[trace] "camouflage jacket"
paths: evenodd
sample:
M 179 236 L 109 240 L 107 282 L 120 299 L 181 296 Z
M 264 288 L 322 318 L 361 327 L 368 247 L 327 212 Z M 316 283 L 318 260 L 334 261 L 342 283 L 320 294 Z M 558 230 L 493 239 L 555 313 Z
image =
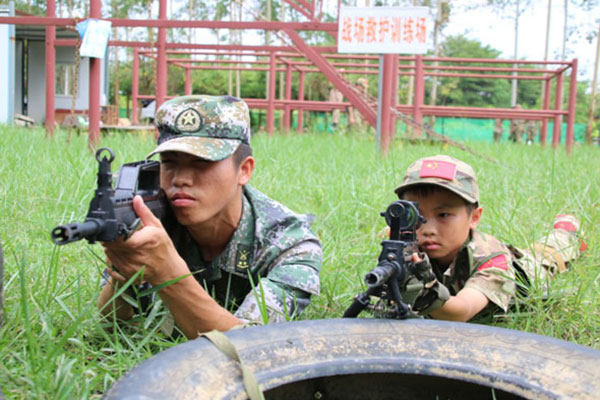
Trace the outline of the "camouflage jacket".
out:
M 294 213 L 282 205 L 247 185 L 244 187 L 242 215 L 238 226 L 223 252 L 215 259 L 208 262 L 204 260 L 200 249 L 189 235 L 187 229 L 177 223 L 175 219 L 163 221 L 178 251 L 196 278 L 219 303 L 245 322 L 264 322 L 259 304 L 265 304 L 270 323 L 285 321 L 287 316 L 292 317 L 299 314 L 310 302 L 310 296 L 319 294 L 319 272 L 322 261 L 322 251 L 317 237 L 312 233 L 305 217 Z
M 470 287 L 484 294 L 491 303 L 488 307 L 497 306 L 506 311 L 515 292 L 515 272 L 512 265 L 513 257 L 509 248 L 492 236 L 478 231 L 472 231 L 468 239 L 458 253 L 454 260 L 447 269 L 443 271 L 432 259 L 432 264 L 439 281 L 443 283 L 450 291 L 452 295 L 456 295 L 463 288 Z
M 511 120 L 510 125 L 510 132 L 513 133 L 521 134 L 525 132 L 526 124 L 526 120 L 517 119 L 515 120 Z

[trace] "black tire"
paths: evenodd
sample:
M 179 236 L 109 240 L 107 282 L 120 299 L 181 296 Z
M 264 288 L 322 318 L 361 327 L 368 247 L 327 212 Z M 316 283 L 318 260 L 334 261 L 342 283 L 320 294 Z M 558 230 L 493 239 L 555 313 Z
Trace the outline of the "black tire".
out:
M 305 321 L 277 324 L 231 331 L 226 334 L 237 348 L 241 358 L 254 373 L 267 399 L 447 399 L 452 398 L 503 399 L 525 398 L 536 399 L 600 399 L 600 351 L 568 342 L 533 334 L 482 325 L 427 320 L 334 319 Z M 246 399 L 239 366 L 203 337 L 171 348 L 145 361 L 124 375 L 105 395 L 105 399 Z

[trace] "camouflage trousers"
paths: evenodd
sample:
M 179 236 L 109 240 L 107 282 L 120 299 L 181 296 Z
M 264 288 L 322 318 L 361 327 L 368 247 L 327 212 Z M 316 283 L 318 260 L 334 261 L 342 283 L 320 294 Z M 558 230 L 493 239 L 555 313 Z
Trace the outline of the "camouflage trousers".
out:
M 580 247 L 581 243 L 576 232 L 572 232 L 562 229 L 553 229 L 548 235 L 538 240 L 526 249 L 511 248 L 518 264 L 527 278 L 529 286 L 540 288 L 547 295 L 550 282 L 556 275 L 567 270 L 569 263 L 573 261 L 579 257 L 581 253 Z

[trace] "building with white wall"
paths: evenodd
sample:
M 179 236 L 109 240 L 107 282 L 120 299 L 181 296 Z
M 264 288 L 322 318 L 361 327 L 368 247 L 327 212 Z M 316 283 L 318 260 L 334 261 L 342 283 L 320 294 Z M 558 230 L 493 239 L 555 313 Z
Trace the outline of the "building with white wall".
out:
M 34 119 L 37 124 L 44 124 L 46 108 L 45 93 L 46 78 L 45 67 L 45 26 L 37 25 L 10 25 L 0 24 L 0 60 L 8 60 L 0 63 L 0 123 L 12 123 L 15 113 L 26 115 Z M 73 95 L 76 60 L 76 48 L 72 46 L 56 46 L 56 62 L 55 103 L 56 121 L 60 122 L 65 115 L 70 113 Z M 79 113 L 87 113 L 89 102 L 89 58 L 81 57 L 78 68 L 77 92 L 75 102 L 75 111 Z M 107 105 L 108 97 L 107 53 L 101 64 L 101 106 Z M 56 27 L 56 39 L 75 39 L 79 36 L 76 31 L 62 27 Z M 11 5 L 0 5 L 0 16 L 29 15 L 15 10 Z

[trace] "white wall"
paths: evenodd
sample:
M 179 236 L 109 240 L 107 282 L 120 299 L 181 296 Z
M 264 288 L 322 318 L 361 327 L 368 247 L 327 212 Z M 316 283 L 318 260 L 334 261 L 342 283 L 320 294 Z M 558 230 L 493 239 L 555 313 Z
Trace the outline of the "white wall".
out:
M 29 84 L 28 91 L 28 115 L 36 120 L 36 123 L 42 123 L 45 119 L 45 43 L 41 41 L 29 41 L 29 63 L 28 80 Z M 79 68 L 78 90 L 75 107 L 76 110 L 87 110 L 89 103 L 89 58 L 85 57 L 80 59 Z M 56 63 L 73 63 L 75 60 L 75 49 L 71 47 L 56 47 Z M 72 96 L 67 96 L 55 95 L 55 109 L 71 109 Z M 100 88 L 106 92 L 103 96 L 101 93 L 101 99 L 105 100 L 108 95 L 107 85 L 105 84 L 106 76 L 105 72 L 106 64 L 106 58 L 101 63 L 101 77 Z M 100 105 L 106 105 L 106 101 L 102 101 Z
M 15 86 L 14 65 L 14 25 L 0 24 L 0 60 L 4 60 L 0 64 L 0 123 L 12 123 L 14 112 L 14 90 Z M 0 16 L 6 17 L 13 15 L 11 3 L 11 8 L 4 6 L 0 10 Z
M 28 41 L 28 77 L 27 105 L 28 115 L 32 118 L 39 124 L 44 122 L 45 114 L 45 55 L 44 42 L 38 41 Z
M 88 89 L 89 85 L 89 58 L 80 58 L 79 67 L 78 88 L 75 106 L 75 110 L 87 110 L 89 102 L 89 93 Z M 71 47 L 56 47 L 56 63 L 75 63 L 75 48 Z M 55 98 L 55 109 L 71 109 L 72 96 L 56 95 Z

